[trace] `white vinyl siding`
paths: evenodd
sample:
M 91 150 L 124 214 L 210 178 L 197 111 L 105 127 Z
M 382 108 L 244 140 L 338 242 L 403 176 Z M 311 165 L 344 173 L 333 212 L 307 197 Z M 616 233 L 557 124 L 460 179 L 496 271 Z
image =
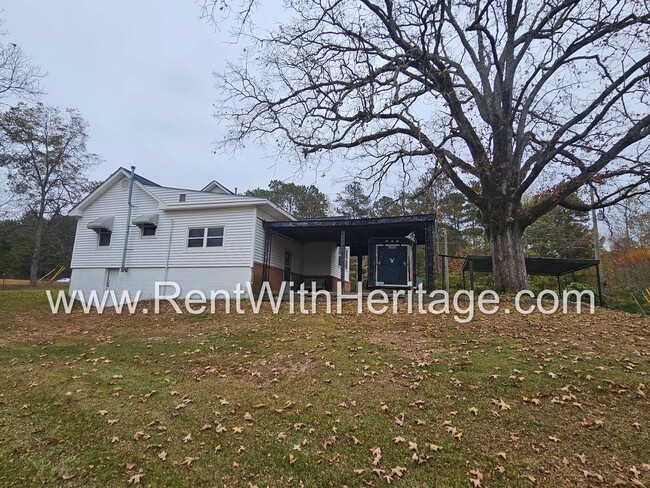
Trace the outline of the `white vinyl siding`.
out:
M 299 243 L 287 237 L 277 234 L 273 234 L 271 246 L 271 257 L 270 262 L 271 266 L 281 269 L 284 269 L 285 252 L 288 251 L 292 253 L 292 273 L 303 274 L 303 246 Z M 258 209 L 257 214 L 257 222 L 255 226 L 255 237 L 254 258 L 255 262 L 263 263 L 264 257 L 264 248 L 265 234 L 263 226 L 263 220 L 274 221 L 268 214 Z
M 126 264 L 127 268 L 144 267 L 179 267 L 252 266 L 252 251 L 254 236 L 255 206 L 233 207 L 213 209 L 164 211 L 159 208 L 159 203 L 136 184 L 133 190 L 133 201 L 132 217 L 145 214 L 160 214 L 155 236 L 142 236 L 139 228 L 131 225 Z M 78 223 L 72 260 L 72 268 L 120 268 L 126 227 L 128 189 L 122 189 L 119 180 L 85 209 Z M 224 227 L 223 247 L 187 248 L 188 231 L 189 227 Z M 86 227 L 93 219 L 114 215 L 114 223 L 110 246 L 99 246 L 96 232 Z

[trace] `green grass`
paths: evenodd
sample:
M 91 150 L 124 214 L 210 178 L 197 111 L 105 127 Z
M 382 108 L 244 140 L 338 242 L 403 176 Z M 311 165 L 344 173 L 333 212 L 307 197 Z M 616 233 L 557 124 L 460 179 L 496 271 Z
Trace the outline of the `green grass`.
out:
M 649 321 L 643 317 L 601 310 L 594 316 L 480 316 L 464 326 L 447 317 L 357 315 L 350 308 L 344 316 L 263 314 L 196 316 L 172 314 L 123 316 L 90 314 L 50 315 L 43 290 L 13 290 L 0 294 L 0 486 L 124 486 L 132 476 L 142 472 L 141 485 L 158 486 L 382 486 L 388 483 L 427 487 L 470 487 L 478 469 L 483 478 L 480 486 L 612 486 L 617 480 L 650 484 L 650 405 L 648 399 Z M 373 449 L 380 447 L 382 459 L 373 467 Z M 406 467 L 402 475 L 386 478 L 395 467 Z

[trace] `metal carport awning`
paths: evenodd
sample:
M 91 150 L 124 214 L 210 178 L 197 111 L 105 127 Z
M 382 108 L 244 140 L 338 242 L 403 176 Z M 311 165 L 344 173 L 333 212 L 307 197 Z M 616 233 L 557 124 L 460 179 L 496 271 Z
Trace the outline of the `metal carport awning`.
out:
M 96 219 L 92 221 L 87 224 L 87 228 L 96 231 L 98 231 L 102 229 L 106 229 L 112 231 L 113 229 L 114 217 L 112 216 L 110 217 L 103 217 Z
M 595 259 L 561 258 L 525 257 L 526 271 L 528 275 L 545 276 L 555 276 L 558 280 L 558 290 L 561 294 L 560 277 L 564 275 L 593 267 L 595 267 L 598 278 L 598 290 L 601 307 L 604 303 L 600 275 L 600 261 Z M 463 280 L 463 285 L 465 289 L 465 273 L 469 271 L 470 277 L 470 288 L 474 289 L 474 272 L 491 273 L 493 270 L 493 262 L 491 256 L 483 255 L 467 255 L 469 256 L 459 258 L 465 260 L 462 268 Z M 454 258 L 456 256 L 446 256 Z
M 433 290 L 434 286 L 434 263 L 435 255 L 433 234 L 435 219 L 434 214 L 423 214 L 389 217 L 367 218 L 356 219 L 341 217 L 333 217 L 309 219 L 304 219 L 293 221 L 265 221 L 264 226 L 266 233 L 266 243 L 264 255 L 264 263 L 263 280 L 268 279 L 268 271 L 270 256 L 271 235 L 276 232 L 302 244 L 313 242 L 328 242 L 335 243 L 340 247 L 350 246 L 350 255 L 360 257 L 366 255 L 368 250 L 368 240 L 372 237 L 396 238 L 401 237 L 413 237 L 420 244 L 424 244 L 426 249 L 426 279 L 427 289 Z

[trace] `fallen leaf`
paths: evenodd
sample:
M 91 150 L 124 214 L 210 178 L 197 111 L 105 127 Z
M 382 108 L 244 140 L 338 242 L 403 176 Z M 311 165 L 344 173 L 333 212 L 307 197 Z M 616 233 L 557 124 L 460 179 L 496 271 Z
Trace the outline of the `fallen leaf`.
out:
M 141 482 L 141 480 L 144 475 L 144 473 L 140 472 L 142 473 L 138 473 L 131 476 L 127 481 L 128 484 L 140 484 Z

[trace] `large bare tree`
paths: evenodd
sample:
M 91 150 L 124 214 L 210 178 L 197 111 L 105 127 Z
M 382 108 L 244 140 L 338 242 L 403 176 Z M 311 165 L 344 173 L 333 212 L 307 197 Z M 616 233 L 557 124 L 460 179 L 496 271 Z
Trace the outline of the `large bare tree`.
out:
M 297 154 L 305 165 L 331 157 L 359 160 L 365 178 L 383 178 L 395 167 L 406 174 L 426 170 L 431 182 L 444 173 L 471 203 L 477 205 L 492 248 L 495 290 L 512 291 L 528 287 L 522 237 L 524 229 L 558 205 L 575 210 L 606 207 L 634 195 L 650 192 L 649 135 L 650 20 L 648 0 L 595 1 L 591 0 L 288 0 L 289 19 L 262 38 L 248 33 L 249 44 L 241 60 L 231 64 L 218 80 L 223 93 L 216 114 L 232 123 L 225 143 L 237 144 L 248 138 L 275 141 L 280 154 Z M 250 21 L 250 3 L 243 6 L 245 21 Z M 596 192 L 593 204 L 588 197 L 589 186 Z
M 87 179 L 88 170 L 99 162 L 99 158 L 87 150 L 88 137 L 87 124 L 76 110 L 69 109 L 64 111 L 40 103 L 32 106 L 20 103 L 0 116 L 0 167 L 7 171 L 7 187 L 26 212 L 30 212 L 37 218 L 30 274 L 31 285 L 38 281 L 39 263 L 41 259 L 43 237 L 47 229 L 47 223 L 77 202 L 87 193 L 93 183 Z

